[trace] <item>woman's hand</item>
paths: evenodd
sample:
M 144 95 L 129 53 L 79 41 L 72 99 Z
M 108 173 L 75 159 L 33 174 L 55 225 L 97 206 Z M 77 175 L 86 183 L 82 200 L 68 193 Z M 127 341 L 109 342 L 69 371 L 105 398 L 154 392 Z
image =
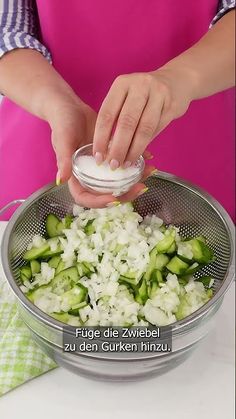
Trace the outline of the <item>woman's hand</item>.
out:
M 72 175 L 71 164 L 71 158 L 74 151 L 81 146 L 94 140 L 94 152 L 97 163 L 107 159 L 114 170 L 121 165 L 128 166 L 137 159 L 141 153 L 147 158 L 151 158 L 145 150 L 150 141 L 172 120 L 183 114 L 189 106 L 190 98 L 178 82 L 177 72 L 161 70 L 152 73 L 140 73 L 121 76 L 116 79 L 102 105 L 96 121 L 96 113 L 88 106 L 79 100 L 64 100 L 62 105 L 55 108 L 53 120 L 50 124 L 52 128 L 52 142 L 56 153 L 59 171 L 58 176 L 62 182 L 68 180 L 70 190 L 76 202 L 83 206 L 92 207 L 102 207 L 116 204 L 122 202 L 133 200 L 146 190 L 145 184 L 141 182 L 137 184 L 126 194 L 116 199 L 110 194 L 100 194 L 87 192 Z M 143 178 L 144 181 L 156 168 L 150 166 L 146 166 Z M 114 130 L 114 135 L 109 148 L 111 135 Z M 181 74 L 182 79 L 186 82 L 186 78 Z
M 97 114 L 91 108 L 81 101 L 69 85 L 41 54 L 36 51 L 28 49 L 18 49 L 8 53 L 1 59 L 0 70 L 0 90 L 12 100 L 34 115 L 48 122 L 52 130 L 52 143 L 56 153 L 58 168 L 58 181 L 64 182 L 68 180 L 69 186 L 74 199 L 81 205 L 95 207 L 101 207 L 114 202 L 119 202 L 111 195 L 96 195 L 89 193 L 83 189 L 79 183 L 72 175 L 71 157 L 75 150 L 88 142 L 92 142 Z M 133 199 L 144 190 L 145 184 L 139 183 L 125 196 L 120 199 Z M 154 168 L 150 167 L 145 170 L 146 177 Z
M 49 116 L 49 121 L 52 131 L 52 142 L 56 155 L 58 168 L 57 181 L 58 183 L 68 181 L 72 175 L 72 155 L 77 149 L 86 144 L 91 143 L 94 133 L 94 129 L 97 115 L 92 109 L 78 98 L 70 98 L 65 97 L 59 104 L 55 106 L 53 113 Z
M 104 194 L 92 193 L 84 189 L 73 175 L 68 182 L 70 191 L 73 197 L 78 204 L 85 207 L 98 208 L 114 206 L 118 204 L 135 200 L 139 196 L 146 192 L 148 189 L 143 182 L 149 176 L 153 173 L 157 172 L 155 167 L 147 165 L 144 170 L 143 177 L 140 182 L 136 184 L 125 194 L 116 198 L 111 194 Z
M 83 188 L 77 180 L 72 174 L 72 155 L 81 146 L 91 142 L 93 137 L 96 120 L 96 114 L 89 106 L 85 104 L 78 98 L 74 97 L 73 98 L 65 96 L 58 101 L 54 102 L 54 108 L 50 107 L 50 115 L 48 115 L 48 121 L 52 129 L 52 143 L 56 154 L 58 169 L 57 182 L 59 183 L 68 181 L 69 187 L 72 195 L 77 203 L 83 206 L 97 208 L 111 205 L 115 205 L 120 202 L 110 194 L 103 195 L 89 192 Z M 145 191 L 145 185 L 142 183 L 138 183 L 126 194 L 119 199 L 123 202 L 135 199 L 141 192 Z M 143 180 L 155 169 L 152 167 L 146 167 Z M 146 152 L 146 158 L 151 156 Z
M 224 16 L 194 45 L 156 71 L 148 73 L 138 73 L 120 76 L 115 80 L 101 107 L 96 124 L 94 139 L 94 154 L 98 162 L 102 161 L 106 156 L 110 163 L 111 167 L 116 168 L 124 164 L 128 166 L 143 152 L 154 137 L 159 133 L 173 120 L 184 114 L 188 108 L 191 101 L 209 96 L 215 93 L 235 85 L 235 35 L 235 11 L 231 11 Z M 113 132 L 112 142 L 108 148 Z
M 184 72 L 173 69 L 163 69 L 149 73 L 138 73 L 120 76 L 115 80 L 99 111 L 95 129 L 93 153 L 99 164 L 105 157 L 110 163 L 111 168 L 115 169 L 122 165 L 126 168 L 140 156 L 144 151 L 153 138 L 159 133 L 174 119 L 179 117 L 185 113 L 190 103 L 191 98 L 188 80 Z M 110 140 L 113 132 L 112 142 Z

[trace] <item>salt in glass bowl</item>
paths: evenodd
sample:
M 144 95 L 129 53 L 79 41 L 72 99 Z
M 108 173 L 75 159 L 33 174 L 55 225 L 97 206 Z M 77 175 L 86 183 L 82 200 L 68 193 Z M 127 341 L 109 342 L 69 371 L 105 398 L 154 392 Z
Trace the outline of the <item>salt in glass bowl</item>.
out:
M 75 177 L 86 190 L 97 192 L 103 194 L 111 194 L 114 196 L 118 196 L 122 195 L 130 190 L 132 186 L 138 182 L 142 177 L 145 165 L 143 157 L 141 155 L 138 159 L 133 165 L 136 170 L 130 175 L 121 179 L 106 179 L 98 178 L 89 175 L 81 170 L 79 166 L 78 159 L 82 156 L 93 156 L 93 144 L 91 143 L 80 148 L 73 154 L 72 159 L 72 171 Z M 126 169 L 119 168 L 118 170 L 122 170 L 125 172 Z

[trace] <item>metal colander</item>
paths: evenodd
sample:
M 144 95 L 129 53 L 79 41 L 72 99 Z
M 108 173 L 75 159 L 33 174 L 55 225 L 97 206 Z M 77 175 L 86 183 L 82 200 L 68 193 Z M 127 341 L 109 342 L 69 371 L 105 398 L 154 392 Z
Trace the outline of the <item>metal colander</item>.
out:
M 167 354 L 138 353 L 116 354 L 111 353 L 99 354 L 86 353 L 76 356 L 63 352 L 63 324 L 44 313 L 35 306 L 24 296 L 19 287 L 19 268 L 23 263 L 22 257 L 34 234 L 45 234 L 45 219 L 48 213 L 52 212 L 61 217 L 71 212 L 74 203 L 66 184 L 61 186 L 50 185 L 43 188 L 34 194 L 21 205 L 8 223 L 4 234 L 2 246 L 2 259 L 4 271 L 8 281 L 18 300 L 19 313 L 31 332 L 33 337 L 46 353 L 60 365 L 76 373 L 99 379 L 114 380 L 135 380 L 144 377 L 163 373 L 183 362 L 192 352 L 197 343 L 208 333 L 212 326 L 212 322 L 222 302 L 224 294 L 228 288 L 234 276 L 234 225 L 226 212 L 212 197 L 180 179 L 165 173 L 160 173 L 149 178 L 146 183 L 149 188 L 148 192 L 141 196 L 134 202 L 135 208 L 142 216 L 149 214 L 155 214 L 164 220 L 165 224 L 173 224 L 180 227 L 180 233 L 185 237 L 202 235 L 206 236 L 208 243 L 216 256 L 216 261 L 203 268 L 197 275 L 211 275 L 215 278 L 214 289 L 214 294 L 210 301 L 191 315 L 177 322 L 172 325 L 172 352 Z
M 148 192 L 143 195 L 135 201 L 135 209 L 140 215 L 155 214 L 164 220 L 165 224 L 173 224 L 180 227 L 180 234 L 185 237 L 204 235 L 208 243 L 213 250 L 216 257 L 216 261 L 203 268 L 196 276 L 209 275 L 215 277 L 214 292 L 223 294 L 232 280 L 234 271 L 233 257 L 234 253 L 233 246 L 233 238 L 234 226 L 226 211 L 210 196 L 180 179 L 165 173 L 160 173 L 149 178 L 146 183 L 149 188 Z M 16 212 L 8 224 L 3 240 L 2 253 L 3 265 L 9 282 L 14 291 L 19 296 L 20 291 L 16 285 L 19 281 L 19 267 L 23 264 L 22 257 L 34 234 L 45 234 L 45 219 L 48 213 L 52 212 L 61 217 L 72 211 L 74 203 L 66 184 L 59 187 L 49 185 L 32 195 Z

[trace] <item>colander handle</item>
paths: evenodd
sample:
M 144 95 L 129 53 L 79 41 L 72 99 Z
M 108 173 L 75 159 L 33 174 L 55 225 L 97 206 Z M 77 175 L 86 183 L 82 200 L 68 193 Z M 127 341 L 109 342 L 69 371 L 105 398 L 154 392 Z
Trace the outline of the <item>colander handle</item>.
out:
M 13 201 L 12 201 L 6 205 L 2 208 L 0 210 L 0 216 L 3 215 L 4 212 L 13 206 L 17 204 L 20 204 L 25 202 L 25 199 L 17 199 Z

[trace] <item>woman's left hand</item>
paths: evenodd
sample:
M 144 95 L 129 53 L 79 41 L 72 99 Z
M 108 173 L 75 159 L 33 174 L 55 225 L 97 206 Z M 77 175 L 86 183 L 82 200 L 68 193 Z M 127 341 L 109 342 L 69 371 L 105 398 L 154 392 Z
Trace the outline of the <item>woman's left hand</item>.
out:
M 112 85 L 99 111 L 95 128 L 93 153 L 98 163 L 106 159 L 110 162 L 111 169 L 115 169 L 121 166 L 127 167 L 139 157 L 144 151 L 153 138 L 165 128 L 172 120 L 177 118 L 185 113 L 191 101 L 189 90 L 188 80 L 183 71 L 165 68 L 149 73 L 137 73 L 119 76 Z
M 68 181 L 70 191 L 76 202 L 80 205 L 85 207 L 98 208 L 115 206 L 121 203 L 132 201 L 136 199 L 139 196 L 146 192 L 148 188 L 146 186 L 143 182 L 154 172 L 158 171 L 152 166 L 146 165 L 144 171 L 143 176 L 139 183 L 135 184 L 129 191 L 121 196 L 115 197 L 110 194 L 101 194 L 94 192 L 90 192 L 83 188 L 76 178 L 73 175 Z M 149 151 L 143 154 L 147 159 L 151 157 Z

